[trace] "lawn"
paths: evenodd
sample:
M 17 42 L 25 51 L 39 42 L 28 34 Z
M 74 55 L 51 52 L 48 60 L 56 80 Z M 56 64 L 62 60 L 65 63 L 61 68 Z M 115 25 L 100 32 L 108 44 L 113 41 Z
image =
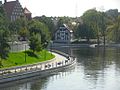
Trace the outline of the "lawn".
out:
M 30 51 L 26 51 L 26 62 L 25 59 L 25 52 L 19 52 L 11 53 L 9 54 L 9 58 L 6 60 L 2 60 L 2 63 L 3 67 L 1 68 L 5 68 L 14 66 L 18 66 L 27 64 L 31 64 L 45 61 L 49 60 L 55 57 L 54 55 L 49 52 L 45 50 L 44 50 L 40 52 L 39 52 L 35 54 L 34 54 Z

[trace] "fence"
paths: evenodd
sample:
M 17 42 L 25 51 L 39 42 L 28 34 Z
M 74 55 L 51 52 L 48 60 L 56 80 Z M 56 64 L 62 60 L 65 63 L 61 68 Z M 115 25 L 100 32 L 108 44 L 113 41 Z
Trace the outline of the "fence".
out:
M 1 69 L 0 72 L 0 79 L 2 79 L 4 75 L 5 76 L 9 76 L 23 74 L 28 72 L 37 71 L 42 71 L 56 68 L 66 66 L 71 64 L 74 63 L 75 59 L 74 57 L 70 57 L 68 58 L 64 59 L 66 60 L 57 61 L 56 58 L 52 59 L 52 60 L 41 63 L 39 63 L 28 65 L 15 67 L 6 69 Z

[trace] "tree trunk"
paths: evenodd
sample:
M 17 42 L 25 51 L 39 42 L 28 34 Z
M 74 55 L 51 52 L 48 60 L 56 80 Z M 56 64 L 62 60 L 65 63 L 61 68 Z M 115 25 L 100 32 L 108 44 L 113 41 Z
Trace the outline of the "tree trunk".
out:
M 99 41 L 100 43 L 99 36 L 98 34 L 97 39 L 97 44 L 99 48 L 99 43 L 100 45 Z
M 104 47 L 106 43 L 105 40 L 105 34 L 104 37 L 104 43 L 103 41 L 104 45 Z

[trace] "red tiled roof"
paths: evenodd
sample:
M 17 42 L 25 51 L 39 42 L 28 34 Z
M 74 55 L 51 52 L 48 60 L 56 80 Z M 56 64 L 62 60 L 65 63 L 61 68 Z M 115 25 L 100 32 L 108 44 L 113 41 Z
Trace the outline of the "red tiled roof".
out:
M 27 14 L 31 14 L 31 12 L 25 7 L 24 9 L 24 13 Z
M 8 2 L 4 3 L 4 8 L 8 16 L 10 16 L 12 13 L 15 6 L 17 2 L 18 1 L 10 1 L 12 2 Z

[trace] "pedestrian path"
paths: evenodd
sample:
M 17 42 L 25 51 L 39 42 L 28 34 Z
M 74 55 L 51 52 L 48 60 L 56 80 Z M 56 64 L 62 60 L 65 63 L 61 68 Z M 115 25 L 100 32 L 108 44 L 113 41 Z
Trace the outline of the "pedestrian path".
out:
M 28 65 L 16 67 L 6 69 L 0 70 L 0 83 L 7 82 L 11 81 L 16 80 L 22 79 L 35 76 L 38 75 L 40 75 L 44 77 L 46 75 L 52 74 L 61 70 L 65 70 L 63 69 L 68 68 L 68 66 L 74 65 L 76 62 L 75 58 L 71 57 L 67 58 L 63 55 L 63 56 L 60 54 L 51 52 L 55 55 L 55 58 L 51 60 L 45 62 L 39 63 Z
M 18 73 L 30 71 L 35 70 L 44 70 L 53 68 L 61 66 L 66 64 L 65 60 L 67 60 L 67 58 L 57 53 L 52 52 L 52 54 L 56 55 L 54 56 L 56 57 L 52 60 L 40 63 L 29 65 L 21 66 L 7 69 L 3 70 L 0 70 L 0 75 L 5 75 L 13 73 Z

